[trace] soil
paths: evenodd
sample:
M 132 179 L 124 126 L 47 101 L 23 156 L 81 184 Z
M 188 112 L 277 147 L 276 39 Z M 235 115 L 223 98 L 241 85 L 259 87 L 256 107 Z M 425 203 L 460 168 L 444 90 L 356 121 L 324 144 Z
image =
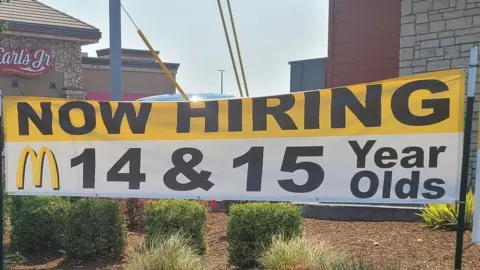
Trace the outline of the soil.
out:
M 365 256 L 373 261 L 378 265 L 385 265 L 394 262 L 400 262 L 403 269 L 453 269 L 455 241 L 455 232 L 451 231 L 434 230 L 422 227 L 422 223 L 398 222 L 345 222 L 304 219 L 302 223 L 307 236 L 315 239 L 327 241 L 338 250 L 352 256 Z M 99 260 L 91 262 L 78 262 L 66 261 L 61 254 L 51 254 L 49 255 L 22 257 L 24 262 L 17 263 L 13 269 L 122 269 L 123 262 L 106 260 Z M 214 269 L 228 269 L 226 229 L 228 217 L 225 213 L 209 213 L 207 222 L 208 246 L 207 260 Z M 464 244 L 463 269 L 480 269 L 480 246 L 468 245 L 471 241 L 471 232 L 465 232 Z M 143 240 L 142 235 L 130 233 L 128 237 L 128 245 L 126 259 Z M 14 261 L 17 255 L 10 254 L 8 258 Z

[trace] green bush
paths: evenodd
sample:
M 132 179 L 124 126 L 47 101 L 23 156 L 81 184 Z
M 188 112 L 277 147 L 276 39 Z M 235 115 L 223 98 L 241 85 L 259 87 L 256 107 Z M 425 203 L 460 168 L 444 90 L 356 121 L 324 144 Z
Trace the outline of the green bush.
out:
M 232 205 L 241 204 L 245 204 L 254 202 L 256 201 L 245 201 L 235 200 L 231 200 L 229 201 L 225 201 L 225 203 L 226 207 L 225 212 L 228 216 L 230 212 L 230 208 Z
M 190 239 L 192 245 L 198 250 L 199 254 L 205 254 L 206 250 L 206 234 L 205 236 L 206 225 L 207 207 L 198 203 L 198 202 L 186 200 L 161 200 L 157 201 L 150 201 L 145 209 L 146 238 L 148 242 L 156 237 L 161 236 L 167 236 L 173 233 L 181 233 Z
M 23 196 L 13 197 L 12 204 L 11 218 L 12 234 L 12 244 L 19 249 L 23 251 L 27 251 L 31 252 L 39 250 L 57 250 L 62 248 L 62 240 L 64 236 L 68 210 L 70 206 L 69 202 L 63 198 L 59 197 Z
M 230 209 L 228 226 L 227 231 L 229 263 L 235 266 L 243 268 L 253 267 L 258 265 L 256 258 L 263 249 L 269 247 L 272 237 L 281 234 L 287 239 L 297 235 L 302 232 L 301 225 L 301 211 L 296 205 L 289 203 L 281 203 L 259 202 L 255 203 L 232 205 Z
M 73 203 L 68 216 L 68 225 L 66 230 L 65 245 L 65 250 L 69 258 L 80 258 L 106 256 L 120 258 L 123 254 L 126 244 L 126 220 L 120 209 L 120 202 L 106 199 L 82 199 Z
M 11 215 L 12 207 L 12 196 L 8 195 L 7 195 L 6 191 L 5 172 L 2 173 L 3 179 L 3 195 L 3 218 L 4 234 L 7 230 L 6 226 L 9 225 L 7 222 Z
M 458 204 L 431 204 L 425 206 L 418 215 L 421 217 L 426 224 L 426 226 L 431 227 L 437 229 L 450 229 L 452 230 L 457 229 L 458 223 L 458 212 L 459 208 Z M 474 193 L 470 190 L 467 194 L 466 200 L 465 223 L 464 230 L 471 230 L 473 226 L 473 218 L 475 201 Z
M 159 269 L 172 270 L 204 270 L 208 269 L 203 259 L 194 248 L 192 248 L 188 240 L 179 233 L 174 233 L 167 237 L 158 236 L 153 238 L 148 245 L 144 247 L 133 255 L 130 261 L 126 266 L 125 269 L 130 270 L 155 270 Z

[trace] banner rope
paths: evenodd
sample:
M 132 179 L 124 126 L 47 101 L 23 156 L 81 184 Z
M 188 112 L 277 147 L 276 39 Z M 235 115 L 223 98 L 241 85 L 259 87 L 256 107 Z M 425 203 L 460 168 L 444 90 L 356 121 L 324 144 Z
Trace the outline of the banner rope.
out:
M 189 99 L 185 92 L 184 91 L 177 82 L 157 53 L 155 51 L 143 33 L 139 28 L 122 4 L 120 4 L 122 8 L 129 18 L 137 30 L 137 32 L 140 36 L 148 48 L 152 55 L 156 60 L 172 83 L 180 93 L 185 100 L 188 101 Z

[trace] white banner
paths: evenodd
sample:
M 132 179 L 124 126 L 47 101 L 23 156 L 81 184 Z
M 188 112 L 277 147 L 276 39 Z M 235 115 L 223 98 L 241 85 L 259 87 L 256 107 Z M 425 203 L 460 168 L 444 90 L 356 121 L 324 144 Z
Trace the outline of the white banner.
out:
M 240 140 L 206 141 L 84 142 L 72 143 L 62 142 L 10 143 L 7 148 L 7 165 L 8 179 L 15 179 L 17 173 L 24 174 L 24 182 L 8 181 L 9 194 L 58 195 L 57 188 L 63 195 L 82 196 L 158 198 L 182 198 L 248 200 L 273 200 L 327 202 L 355 202 L 364 201 L 373 202 L 403 203 L 407 200 L 412 203 L 423 203 L 433 201 L 454 202 L 457 196 L 459 167 L 458 134 L 440 134 L 433 141 L 430 134 L 409 136 L 409 142 L 396 135 L 386 136 Z M 42 147 L 47 151 L 43 163 L 39 158 L 34 163 L 24 158 L 26 146 L 36 151 L 38 156 Z M 43 170 L 39 185 L 34 183 L 34 179 L 39 179 L 41 169 L 35 172 L 33 166 L 40 166 Z M 18 192 L 19 185 L 24 187 Z

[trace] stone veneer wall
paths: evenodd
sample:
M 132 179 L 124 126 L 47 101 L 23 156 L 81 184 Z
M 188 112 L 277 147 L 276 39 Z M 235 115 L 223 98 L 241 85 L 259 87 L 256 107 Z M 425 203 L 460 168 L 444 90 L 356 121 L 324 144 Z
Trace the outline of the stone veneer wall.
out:
M 466 69 L 469 64 L 470 49 L 475 46 L 479 46 L 480 40 L 480 0 L 402 0 L 401 34 L 399 60 L 399 75 L 401 76 L 427 72 L 459 68 Z M 480 84 L 480 68 L 477 74 L 476 99 L 474 110 L 474 115 L 469 173 L 469 180 L 472 185 L 475 178 L 476 157 L 478 134 Z
M 83 86 L 81 59 L 81 47 L 77 42 L 73 41 L 49 39 L 36 37 L 30 37 L 7 35 L 2 35 L 0 38 L 0 45 L 27 47 L 31 48 L 34 47 L 46 47 L 50 50 L 55 62 L 57 72 L 63 72 L 64 76 L 64 87 L 69 90 L 64 90 L 65 97 L 70 98 L 85 99 L 85 91 L 82 90 Z
M 80 99 L 85 100 L 86 98 L 86 91 L 82 89 L 64 89 L 64 96 L 65 98 L 74 99 Z

